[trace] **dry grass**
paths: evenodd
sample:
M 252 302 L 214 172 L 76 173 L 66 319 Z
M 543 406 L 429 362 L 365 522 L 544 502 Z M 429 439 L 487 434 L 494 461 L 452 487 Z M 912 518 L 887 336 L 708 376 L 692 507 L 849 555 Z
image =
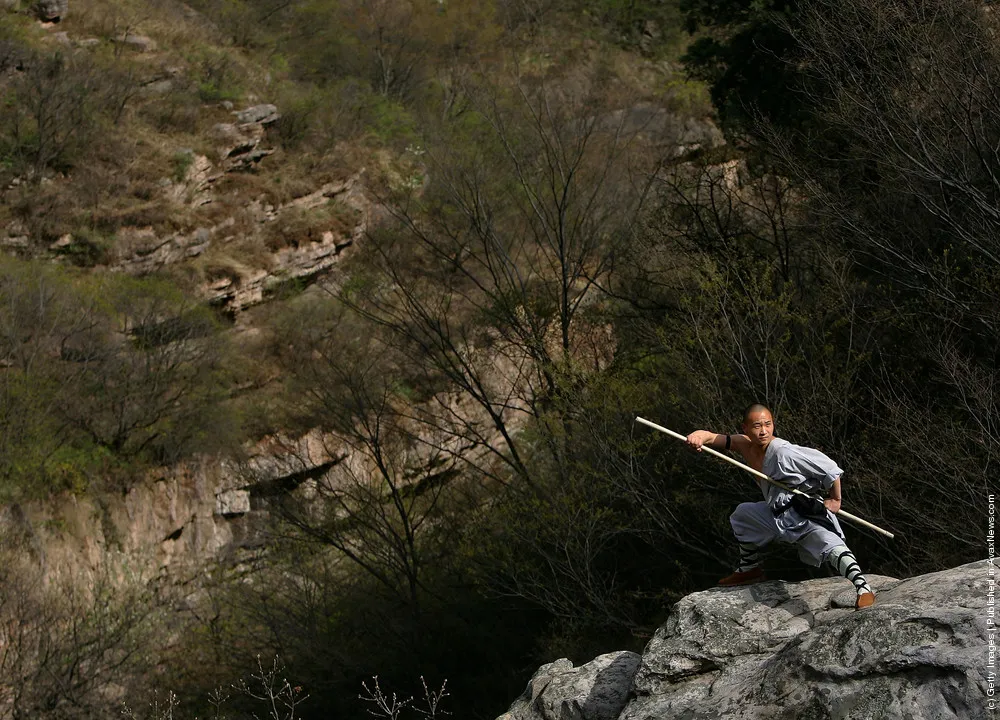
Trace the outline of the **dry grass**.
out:
M 68 15 L 60 27 L 72 35 L 95 37 L 110 41 L 121 36 L 126 32 L 154 37 L 160 51 L 179 50 L 207 43 L 215 44 L 221 40 L 218 32 L 208 20 L 177 0 L 118 0 L 111 2 L 104 0 L 74 0 Z
M 222 279 L 228 279 L 238 284 L 251 275 L 253 268 L 224 249 L 214 249 L 204 256 L 190 264 L 203 280 L 210 283 Z
M 348 209 L 337 203 L 332 203 L 310 210 L 304 210 L 297 208 L 290 208 L 282 212 L 277 220 L 266 225 L 263 234 L 264 243 L 269 252 L 276 252 L 282 248 L 291 247 L 297 248 L 312 243 L 319 242 L 325 232 L 332 232 L 335 236 L 342 237 L 348 235 L 353 228 Z

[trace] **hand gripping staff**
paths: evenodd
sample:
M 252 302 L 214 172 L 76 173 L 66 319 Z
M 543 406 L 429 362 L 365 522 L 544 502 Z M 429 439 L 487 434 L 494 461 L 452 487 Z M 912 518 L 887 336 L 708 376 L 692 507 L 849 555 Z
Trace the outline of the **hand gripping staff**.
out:
M 745 470 L 758 477 L 782 489 L 792 493 L 805 496 L 807 494 L 787 486 L 780 482 L 773 479 L 741 462 L 710 447 L 703 445 L 702 450 Z M 894 534 L 840 509 L 837 515 L 861 527 L 866 528 L 890 538 L 894 538 Z M 675 438 L 686 442 L 687 438 L 682 435 L 645 419 L 637 416 L 636 420 L 641 423 Z

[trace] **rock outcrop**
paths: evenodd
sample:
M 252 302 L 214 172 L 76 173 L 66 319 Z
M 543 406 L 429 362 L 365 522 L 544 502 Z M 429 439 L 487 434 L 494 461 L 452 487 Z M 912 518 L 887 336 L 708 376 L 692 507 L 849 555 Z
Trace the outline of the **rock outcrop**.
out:
M 864 720 L 973 719 L 988 717 L 988 688 L 997 681 L 988 664 L 988 601 L 992 596 L 989 563 L 979 562 L 904 580 L 868 575 L 879 596 L 876 606 L 862 611 L 852 609 L 854 590 L 840 577 L 793 583 L 774 581 L 741 588 L 717 588 L 689 595 L 676 604 L 668 621 L 660 628 L 633 665 L 628 653 L 605 655 L 577 669 L 566 659 L 542 667 L 523 694 L 499 720 L 656 720 L 725 718 L 737 720 L 846 719 Z M 596 697 L 622 698 L 621 703 L 595 702 Z M 617 663 L 622 672 L 611 674 L 604 669 Z
M 345 252 L 359 241 L 367 230 L 371 204 L 364 192 L 358 175 L 336 183 L 327 183 L 315 191 L 277 208 L 257 202 L 248 203 L 243 216 L 260 232 L 268 224 L 285 222 L 289 215 L 326 206 L 337 206 L 355 217 L 354 225 L 345 232 L 335 232 L 332 228 L 293 246 L 280 248 L 270 253 L 268 267 L 241 265 L 217 269 L 199 289 L 199 295 L 212 305 L 235 313 L 262 302 L 285 284 L 294 282 L 307 283 L 329 271 L 345 257 Z M 118 234 L 119 254 L 111 270 L 134 275 L 147 275 L 202 255 L 212 247 L 223 248 L 239 239 L 241 231 L 230 218 L 219 225 L 164 237 L 157 235 L 152 228 L 124 228 Z M 211 175 L 212 164 L 202 156 L 194 155 L 188 174 L 189 184 L 176 186 L 183 192 L 200 193 L 214 179 Z
M 39 0 L 35 5 L 35 10 L 39 18 L 46 22 L 58 22 L 68 14 L 69 0 Z
M 269 437 L 248 448 L 245 460 L 239 463 L 220 457 L 198 457 L 187 462 L 153 471 L 126 491 L 59 495 L 43 501 L 0 507 L 0 536 L 19 540 L 31 549 L 37 571 L 48 581 L 99 572 L 113 554 L 126 557 L 146 574 L 161 575 L 180 582 L 197 575 L 204 567 L 226 561 L 238 562 L 243 551 L 253 552 L 263 543 L 269 519 L 269 498 L 292 491 L 309 478 L 326 472 L 334 463 L 330 453 L 335 441 L 315 430 L 297 439 Z
M 277 121 L 281 117 L 274 104 L 259 104 L 233 113 L 236 117 L 237 123 L 217 123 L 212 130 L 212 136 L 217 144 L 217 153 L 224 171 L 245 170 L 249 169 L 275 151 L 270 148 L 262 148 L 261 144 L 265 134 L 265 127 Z
M 534 720 L 539 717 L 549 720 L 615 720 L 624 708 L 628 699 L 630 686 L 642 659 L 636 653 L 622 651 L 603 655 L 577 669 L 568 659 L 561 659 L 541 667 L 532 678 L 523 694 L 499 720 Z
M 694 150 L 707 150 L 727 144 L 723 134 L 711 119 L 685 116 L 670 112 L 664 108 L 648 103 L 641 103 L 629 108 L 608 113 L 599 118 L 599 127 L 608 131 L 619 132 L 626 136 L 634 134 L 644 137 L 663 150 L 670 157 L 679 157 Z

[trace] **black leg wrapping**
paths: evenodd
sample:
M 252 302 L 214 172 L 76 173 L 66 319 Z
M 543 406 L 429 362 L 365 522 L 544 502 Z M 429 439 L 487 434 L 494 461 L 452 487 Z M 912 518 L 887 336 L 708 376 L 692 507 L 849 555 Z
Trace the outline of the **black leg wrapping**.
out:
M 858 595 L 872 591 L 866 580 L 854 555 L 844 544 L 832 549 L 829 554 L 827 560 L 832 567 L 841 575 L 851 581 L 855 587 Z

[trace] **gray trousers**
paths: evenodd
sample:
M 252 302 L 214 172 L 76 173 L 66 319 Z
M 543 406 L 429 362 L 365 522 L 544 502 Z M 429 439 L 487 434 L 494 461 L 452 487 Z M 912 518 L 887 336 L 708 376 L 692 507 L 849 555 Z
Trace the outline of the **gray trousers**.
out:
M 804 563 L 819 567 L 832 549 L 846 544 L 839 524 L 833 513 L 828 513 L 840 534 L 835 533 L 808 519 L 801 516 L 791 507 L 776 518 L 767 503 L 763 501 L 748 503 L 741 503 L 730 517 L 732 529 L 738 541 L 762 548 L 774 540 L 797 545 L 799 557 Z

